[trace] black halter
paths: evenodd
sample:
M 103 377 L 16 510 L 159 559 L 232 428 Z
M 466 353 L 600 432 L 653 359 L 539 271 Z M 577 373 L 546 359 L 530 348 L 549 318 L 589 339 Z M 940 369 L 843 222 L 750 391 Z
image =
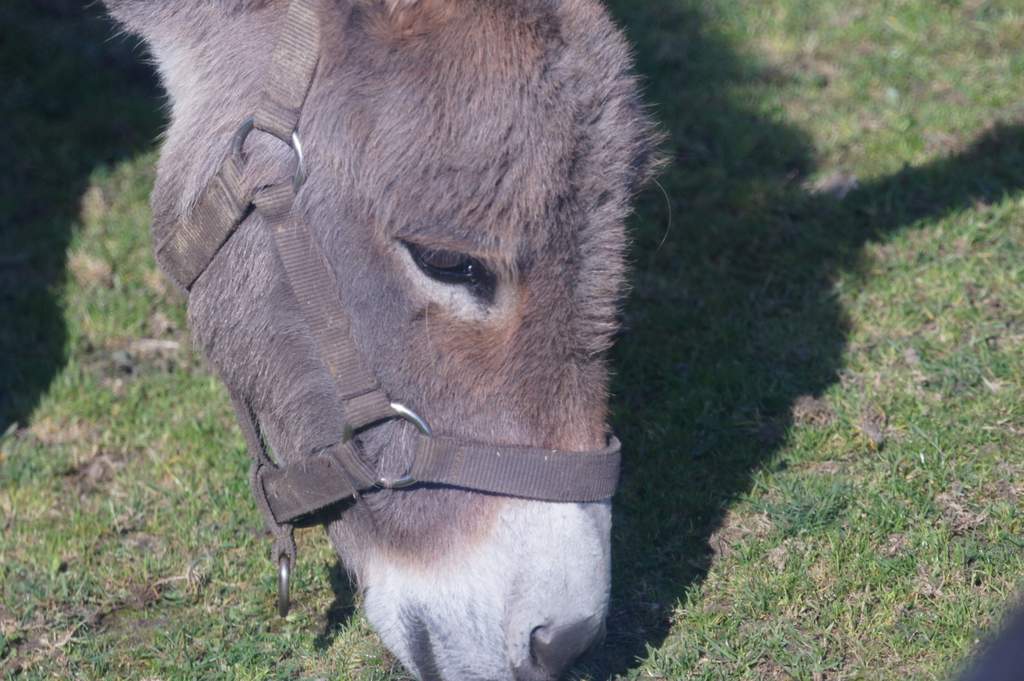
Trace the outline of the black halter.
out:
M 270 231 L 288 282 L 336 393 L 345 436 L 328 448 L 278 467 L 268 455 L 249 402 L 234 393 L 232 399 L 253 460 L 251 479 L 253 493 L 275 537 L 272 557 L 279 567 L 279 612 L 287 613 L 289 574 L 297 556 L 292 530 L 295 521 L 332 504 L 378 488 L 400 489 L 420 483 L 434 483 L 523 498 L 555 502 L 593 502 L 611 498 L 617 486 L 621 443 L 611 435 L 604 450 L 569 453 L 550 449 L 472 442 L 434 435 L 426 421 L 408 407 L 389 398 L 351 341 L 349 315 L 331 302 L 336 284 L 327 260 L 294 202 L 306 174 L 298 128 L 302 108 L 316 69 L 320 47 L 320 32 L 315 0 L 292 0 L 256 112 L 242 123 L 218 169 L 204 187 L 194 209 L 176 223 L 156 248 L 156 259 L 168 275 L 187 293 L 251 210 L 258 212 Z M 413 462 L 407 472 L 398 478 L 384 478 L 368 466 L 352 435 L 360 430 L 393 418 L 406 419 L 417 428 L 412 442 Z M 296 155 L 297 165 L 292 180 L 270 186 L 243 187 L 245 157 L 242 152 L 246 137 L 255 128 L 288 143 Z

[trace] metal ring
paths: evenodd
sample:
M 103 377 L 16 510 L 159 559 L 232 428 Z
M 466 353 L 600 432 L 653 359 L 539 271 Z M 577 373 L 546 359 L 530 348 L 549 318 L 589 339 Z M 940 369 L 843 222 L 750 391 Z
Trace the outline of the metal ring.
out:
M 401 403 L 397 402 L 390 402 L 389 406 L 394 411 L 396 416 L 413 424 L 423 435 L 432 436 L 432 430 L 425 420 L 412 410 Z M 349 423 L 344 423 L 342 429 L 341 442 L 345 443 L 351 440 L 355 434 L 353 427 Z
M 290 586 L 290 559 L 286 554 L 279 557 L 278 588 L 278 612 L 281 617 L 287 616 L 289 610 L 290 604 L 289 590 Z
M 424 419 L 411 409 L 400 403 L 391 401 L 390 406 L 397 416 L 414 425 L 421 434 L 428 437 L 432 436 L 432 431 L 430 427 Z M 377 482 L 378 486 L 388 489 L 400 489 L 408 487 L 417 483 L 418 481 L 408 473 L 396 478 L 391 478 L 381 477 Z
M 411 409 L 404 405 L 398 402 L 390 402 L 391 409 L 401 418 L 413 424 L 419 430 L 421 434 L 428 436 L 432 436 L 432 431 L 430 427 L 424 419 Z
M 407 474 L 394 478 L 382 477 L 378 479 L 376 484 L 380 487 L 387 489 L 395 490 L 409 487 L 419 482 L 414 478 Z
M 293 179 L 293 188 L 297 191 L 301 185 L 305 182 L 306 176 L 306 170 L 303 150 L 300 138 L 297 130 L 293 130 L 291 137 L 291 146 L 297 157 L 297 163 Z
M 234 134 L 232 142 L 232 154 L 242 160 L 244 160 L 244 154 L 243 152 L 244 144 L 249 134 L 254 128 L 254 117 L 250 116 L 244 120 Z
M 293 177 L 293 189 L 297 191 L 306 180 L 306 172 L 303 148 L 298 132 L 295 130 L 291 133 L 290 140 L 283 140 L 295 153 L 297 161 Z M 232 154 L 241 161 L 245 162 L 244 147 L 246 139 L 255 127 L 255 118 L 251 116 L 244 120 L 235 133 L 232 142 Z

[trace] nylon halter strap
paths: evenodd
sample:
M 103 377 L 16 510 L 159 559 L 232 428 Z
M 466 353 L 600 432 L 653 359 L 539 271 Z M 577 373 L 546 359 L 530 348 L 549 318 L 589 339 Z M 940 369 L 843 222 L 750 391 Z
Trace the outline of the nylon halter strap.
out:
M 316 453 L 297 453 L 279 466 L 269 456 L 250 403 L 235 393 L 231 396 L 253 460 L 251 479 L 254 495 L 275 538 L 272 557 L 279 565 L 279 611 L 287 612 L 289 573 L 297 558 L 292 527 L 297 520 L 336 503 L 379 488 L 397 489 L 420 483 L 441 484 L 509 496 L 556 502 L 592 502 L 611 498 L 617 485 L 621 444 L 611 435 L 605 448 L 588 452 L 567 452 L 535 447 L 486 444 L 433 435 L 427 423 L 406 407 L 391 400 L 363 360 L 353 342 L 347 313 L 335 303 L 337 286 L 332 269 L 294 201 L 305 174 L 297 128 L 318 60 L 321 39 L 316 0 L 292 0 L 273 57 L 255 115 L 243 122 L 217 172 L 204 187 L 192 212 L 177 222 L 155 249 L 159 264 L 185 291 L 189 291 L 252 209 L 257 211 L 270 231 L 284 272 L 326 371 L 332 376 L 346 436 L 340 441 Z M 409 470 L 397 479 L 384 479 L 364 461 L 352 433 L 392 418 L 404 418 L 417 427 L 411 443 L 413 461 Z M 299 159 L 293 180 L 270 186 L 243 187 L 244 142 L 251 129 L 263 130 L 290 145 Z

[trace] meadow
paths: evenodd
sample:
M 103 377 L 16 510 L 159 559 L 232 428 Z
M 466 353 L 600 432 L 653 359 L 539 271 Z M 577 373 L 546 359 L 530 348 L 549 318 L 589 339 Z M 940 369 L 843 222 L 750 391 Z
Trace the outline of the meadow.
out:
M 613 357 L 613 423 L 625 445 L 624 478 L 614 506 L 612 599 L 606 646 L 572 670 L 572 679 L 740 680 L 951 679 L 1024 589 L 1024 7 L 1016 0 L 613 0 L 610 10 L 631 38 L 652 111 L 666 133 L 667 169 L 639 198 L 631 226 L 633 283 Z M 224 390 L 191 347 L 182 299 L 160 275 L 151 256 L 148 198 L 165 107 L 141 48 L 115 37 L 96 6 L 50 0 L 1 6 L 0 71 L 1 155 L 9 166 L 0 181 L 0 679 L 408 679 L 371 631 L 321 529 L 300 531 L 301 561 L 288 618 L 277 618 L 267 539 L 247 486 L 248 457 Z

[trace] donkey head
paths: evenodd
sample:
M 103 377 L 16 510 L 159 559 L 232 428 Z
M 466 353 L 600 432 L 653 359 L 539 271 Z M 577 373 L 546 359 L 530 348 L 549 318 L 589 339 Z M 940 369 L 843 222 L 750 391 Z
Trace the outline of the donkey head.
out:
M 616 327 L 616 309 L 624 283 L 625 216 L 631 194 L 651 171 L 654 134 L 641 106 L 625 42 L 596 0 L 323 0 L 319 12 L 324 37 L 317 71 L 300 122 L 308 178 L 296 203 L 327 254 L 338 281 L 337 302 L 351 316 L 354 341 L 390 396 L 416 409 L 439 433 L 481 441 L 580 451 L 605 445 L 607 401 L 606 351 Z M 422 679 L 552 679 L 600 636 L 607 608 L 610 568 L 610 505 L 562 504 L 515 499 L 450 488 L 424 486 L 371 493 L 329 517 L 329 537 L 362 590 L 367 616 L 389 648 Z M 234 129 L 254 109 L 287 0 L 109 0 L 113 14 L 147 41 L 171 100 L 171 117 L 153 197 L 155 238 L 189 207 L 226 152 Z M 247 219 L 191 290 L 190 317 L 195 337 L 224 381 L 254 406 L 272 449 L 285 461 L 337 441 L 341 434 L 332 394 L 258 214 Z M 360 433 L 361 449 L 382 474 L 395 475 L 407 470 L 409 425 L 395 420 Z M 292 153 L 278 141 L 254 132 L 247 144 L 248 172 L 288 173 Z

